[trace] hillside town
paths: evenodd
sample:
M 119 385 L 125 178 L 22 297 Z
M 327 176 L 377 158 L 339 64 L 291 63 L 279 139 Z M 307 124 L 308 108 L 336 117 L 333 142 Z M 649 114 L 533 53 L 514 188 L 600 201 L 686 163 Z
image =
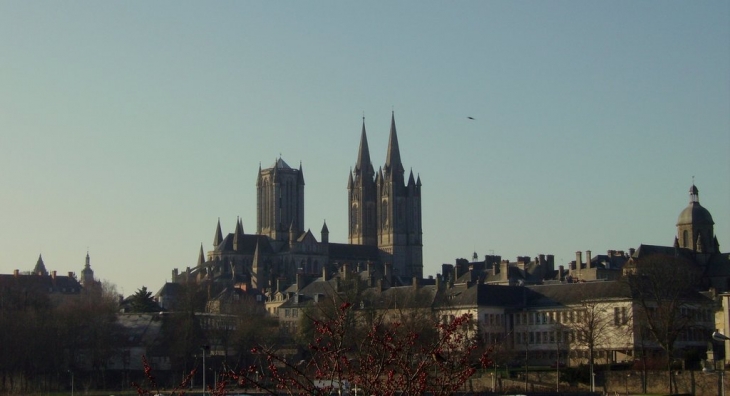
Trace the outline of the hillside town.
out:
M 253 367 L 256 378 L 267 376 L 267 365 L 252 347 L 271 344 L 280 356 L 293 361 L 307 358 L 306 345 L 312 340 L 312 318 L 343 301 L 351 305 L 357 322 L 377 315 L 388 323 L 435 323 L 443 325 L 465 315 L 473 319 L 468 332 L 489 354 L 491 363 L 478 375 L 486 392 L 510 388 L 536 390 L 549 381 L 551 389 L 624 390 L 639 393 L 655 387 L 666 389 L 665 381 L 650 378 L 658 370 L 669 370 L 669 387 L 678 393 L 690 391 L 684 372 L 724 371 L 730 345 L 712 334 L 730 334 L 730 254 L 721 252 L 710 211 L 700 204 L 699 189 L 694 184 L 689 187 L 687 207 L 677 209 L 676 230 L 667 230 L 667 246 L 642 245 L 603 252 L 577 251 L 571 263 L 556 266 L 554 255 L 542 252 L 510 259 L 493 254 L 472 256 L 441 264 L 440 273 L 424 274 L 422 235 L 421 176 L 404 170 L 393 113 L 385 163 L 377 169 L 372 165 L 364 120 L 356 160 L 348 179 L 348 241 L 331 242 L 326 222 L 315 235 L 304 222 L 304 172 L 279 158 L 269 167 L 258 166 L 256 228 L 236 218 L 231 232 L 222 232 L 227 219 L 211 219 L 211 247 L 201 246 L 195 266 L 171 267 L 171 280 L 159 286 L 153 280 L 130 296 L 119 296 L 113 286 L 96 277 L 89 253 L 79 273 L 57 271 L 61 263 L 45 263 L 41 255 L 35 263 L 0 276 L 1 375 L 0 390 L 67 389 L 69 375 L 78 386 L 94 389 L 121 389 L 144 373 L 143 356 L 158 374 L 158 380 L 171 388 L 183 375 L 202 364 L 209 368 L 193 378 L 191 386 L 214 385 L 222 371 Z M 588 369 L 583 379 L 568 372 Z M 549 380 L 536 375 L 556 372 Z

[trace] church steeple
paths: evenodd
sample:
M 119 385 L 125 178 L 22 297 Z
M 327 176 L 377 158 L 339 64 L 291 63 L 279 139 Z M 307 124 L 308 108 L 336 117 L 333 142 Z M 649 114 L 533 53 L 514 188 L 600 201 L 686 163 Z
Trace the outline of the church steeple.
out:
M 48 273 L 45 267 L 43 259 L 41 254 L 39 254 L 39 257 L 35 266 L 33 272 L 36 275 L 44 275 L 42 276 L 48 275 Z
M 681 212 L 677 221 L 677 237 L 681 248 L 689 249 L 699 253 L 717 253 L 714 242 L 714 222 L 709 211 L 700 205 L 698 188 L 693 183 L 689 191 L 689 205 Z
M 385 171 L 393 177 L 402 178 L 404 170 L 401 160 L 394 116 L 394 111 L 392 115 L 390 133 L 387 154 L 386 156 Z
M 351 244 L 366 245 L 377 245 L 377 229 L 376 225 L 377 213 L 376 195 L 377 189 L 374 179 L 374 170 L 371 162 L 364 119 L 363 117 L 361 136 L 355 168 L 351 170 L 347 188 L 349 199 L 349 226 L 348 239 Z
M 88 250 L 85 260 L 85 266 L 81 273 L 81 278 L 80 282 L 84 287 L 88 287 L 93 284 L 94 280 L 94 273 L 90 266 L 90 258 Z
M 370 176 L 371 179 L 374 172 L 373 167 L 371 162 L 367 138 L 364 117 L 362 127 L 360 144 L 358 152 L 358 156 L 354 172 L 359 175 Z

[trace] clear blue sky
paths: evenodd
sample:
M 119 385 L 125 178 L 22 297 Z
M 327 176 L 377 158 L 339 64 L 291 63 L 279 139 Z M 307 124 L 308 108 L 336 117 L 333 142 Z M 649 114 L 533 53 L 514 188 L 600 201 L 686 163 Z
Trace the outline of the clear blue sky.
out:
M 391 113 L 394 109 L 404 167 L 420 174 L 423 184 L 424 273 L 434 275 L 443 263 L 493 252 L 513 261 L 519 255 L 554 254 L 558 265 L 574 260 L 576 251 L 592 250 L 594 255 L 644 244 L 672 245 L 678 213 L 686 206 L 693 175 L 703 204 L 712 214 L 722 251 L 730 251 L 730 8 L 727 1 L 419 1 L 390 1 L 90 2 L 0 1 L 0 273 L 31 270 L 41 253 L 49 270 L 80 272 L 88 248 L 96 276 L 114 282 L 126 296 L 145 285 L 156 292 L 170 276 L 171 269 L 195 266 L 200 245 L 210 250 L 218 217 L 225 232 L 232 232 L 238 215 L 248 233 L 256 230 L 255 180 L 259 165 L 270 166 L 280 154 L 290 165 L 304 165 L 306 224 L 317 236 L 326 218 L 332 242 L 347 242 L 347 173 L 356 161 L 363 112 L 375 168 L 384 164 Z

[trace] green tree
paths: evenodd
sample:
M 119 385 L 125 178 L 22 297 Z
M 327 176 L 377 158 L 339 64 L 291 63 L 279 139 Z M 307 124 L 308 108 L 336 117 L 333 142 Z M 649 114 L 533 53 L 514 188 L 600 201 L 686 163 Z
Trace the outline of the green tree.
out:
M 149 312 L 156 312 L 160 311 L 159 305 L 155 302 L 151 292 L 147 290 L 147 289 L 144 285 L 142 288 L 137 290 L 130 298 L 129 303 L 131 312 L 136 312 L 140 313 Z

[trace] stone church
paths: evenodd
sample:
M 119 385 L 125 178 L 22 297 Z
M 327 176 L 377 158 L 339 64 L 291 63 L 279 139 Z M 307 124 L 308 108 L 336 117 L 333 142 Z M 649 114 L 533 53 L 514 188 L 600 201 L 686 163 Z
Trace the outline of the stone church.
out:
M 412 170 L 406 179 L 401 158 L 394 115 L 392 115 L 388 146 L 385 164 L 376 171 L 371 163 L 364 118 L 356 162 L 347 182 L 349 205 L 349 235 L 347 243 L 330 243 L 327 224 L 323 223 L 318 236 L 305 227 L 304 211 L 305 197 L 304 190 L 305 184 L 302 166 L 293 168 L 280 158 L 269 168 L 259 168 L 256 184 L 257 194 L 257 224 L 255 233 L 246 233 L 241 220 L 237 219 L 233 233 L 223 234 L 219 218 L 214 235 L 212 249 L 205 253 L 201 244 L 197 266 L 181 271 L 173 270 L 172 281 L 178 283 L 197 282 L 211 282 L 249 292 L 275 291 L 300 282 L 305 278 L 328 277 L 337 273 L 345 266 L 356 272 L 367 269 L 394 284 L 412 283 L 414 278 L 421 279 L 423 275 L 421 189 L 420 177 L 414 177 Z
M 679 214 L 676 225 L 676 233 L 673 246 L 640 245 L 638 249 L 631 251 L 631 257 L 625 269 L 630 270 L 633 265 L 640 265 L 641 260 L 652 255 L 659 255 L 680 257 L 692 263 L 701 269 L 704 282 L 702 287 L 710 287 L 719 292 L 730 292 L 730 253 L 722 253 L 716 236 L 714 232 L 714 221 L 709 211 L 699 203 L 699 189 L 693 184 L 689 190 L 689 203 Z

